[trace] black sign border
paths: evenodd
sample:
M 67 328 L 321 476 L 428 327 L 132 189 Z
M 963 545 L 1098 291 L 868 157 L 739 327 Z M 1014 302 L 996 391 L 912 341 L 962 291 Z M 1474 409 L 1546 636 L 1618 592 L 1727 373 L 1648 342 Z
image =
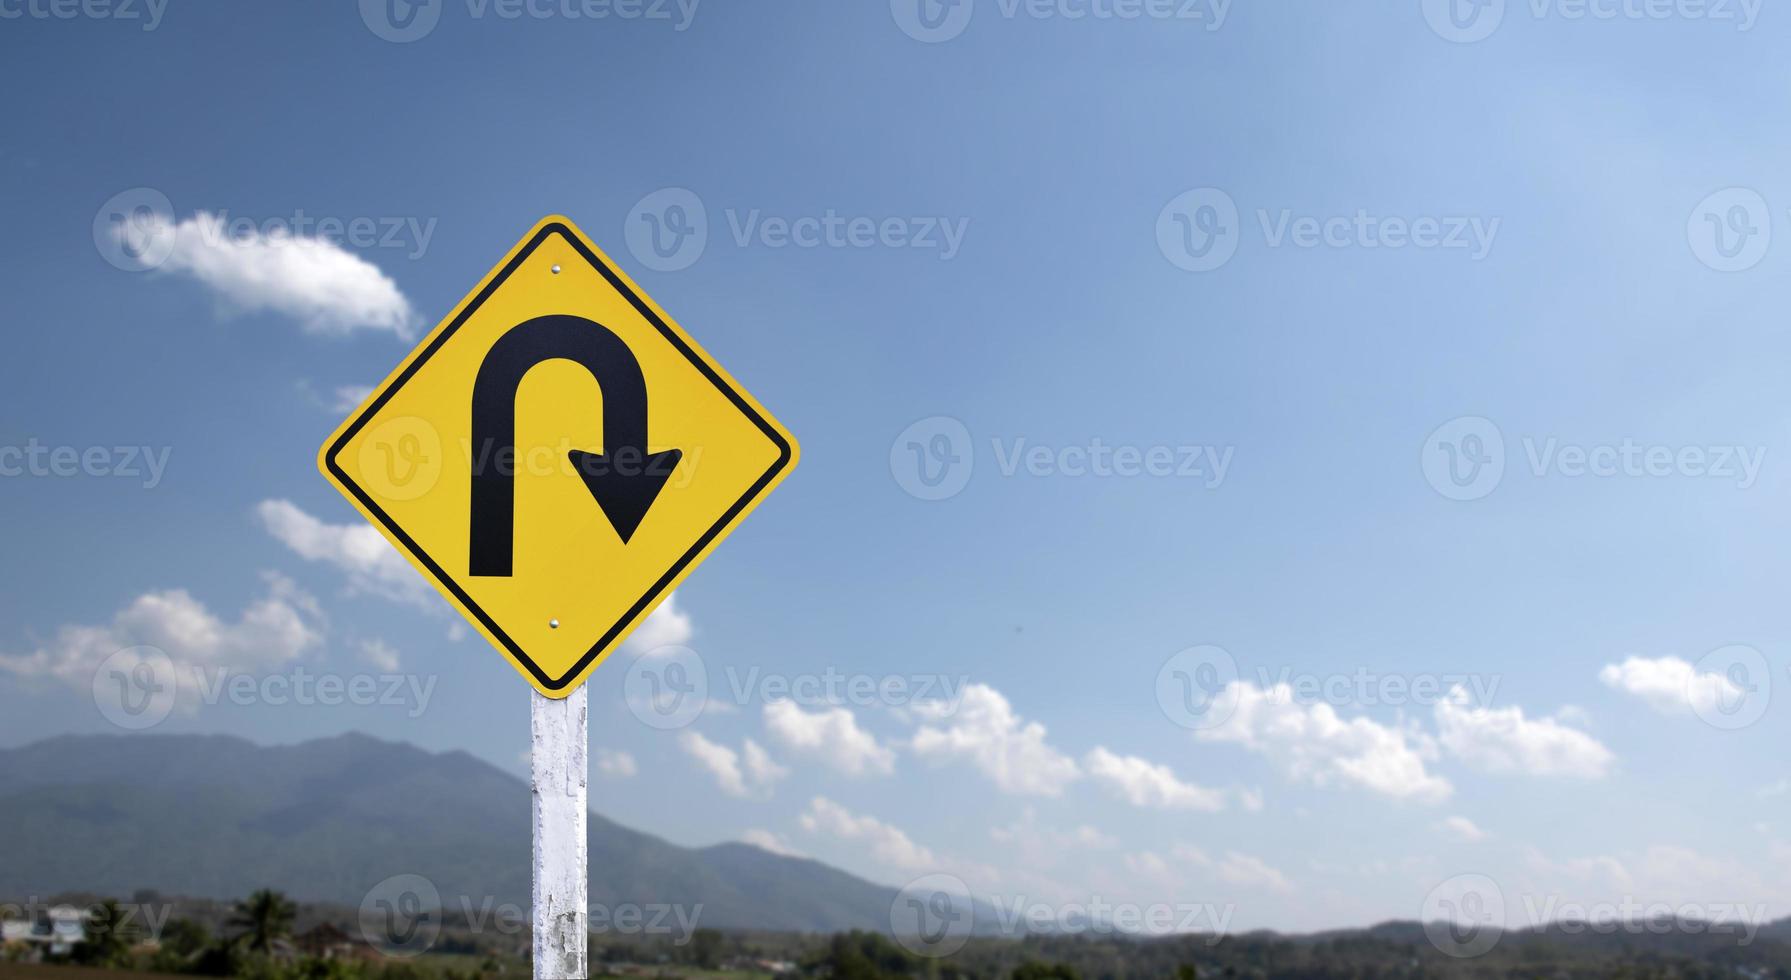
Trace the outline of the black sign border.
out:
M 382 392 L 379 398 L 354 420 L 324 455 L 328 471 L 461 603 L 546 690 L 567 691 L 575 679 L 614 644 L 626 625 L 634 620 L 789 466 L 794 454 L 791 443 L 675 331 L 563 222 L 552 222 L 544 226 Z M 779 449 L 779 458 L 602 636 L 561 678 L 550 677 L 444 570 L 437 561 L 423 549 L 338 465 L 337 458 L 343 449 L 436 352 L 547 239 L 556 234 L 563 238 L 620 294 Z

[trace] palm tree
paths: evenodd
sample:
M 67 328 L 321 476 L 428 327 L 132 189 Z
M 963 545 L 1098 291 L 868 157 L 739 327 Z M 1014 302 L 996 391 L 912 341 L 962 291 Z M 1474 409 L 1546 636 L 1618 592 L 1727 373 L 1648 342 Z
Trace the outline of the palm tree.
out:
M 297 907 L 280 892 L 265 889 L 254 892 L 246 901 L 237 902 L 227 925 L 238 932 L 234 941 L 245 944 L 249 951 L 263 953 L 269 952 L 274 941 L 289 936 L 296 916 Z

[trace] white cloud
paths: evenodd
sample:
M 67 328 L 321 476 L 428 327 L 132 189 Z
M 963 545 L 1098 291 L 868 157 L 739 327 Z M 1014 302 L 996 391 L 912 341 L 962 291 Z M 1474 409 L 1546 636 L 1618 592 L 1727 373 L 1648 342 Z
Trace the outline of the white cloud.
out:
M 1198 867 L 1211 867 L 1212 861 L 1201 849 L 1184 843 L 1178 843 L 1171 848 L 1171 857 L 1180 862 Z
M 768 830 L 752 829 L 743 834 L 741 840 L 776 855 L 795 858 L 808 858 L 806 854 L 792 846 L 779 835 Z
M 1259 858 L 1237 851 L 1228 851 L 1216 860 L 1198 848 L 1184 843 L 1176 843 L 1166 855 L 1148 851 L 1128 853 L 1122 856 L 1122 864 L 1132 875 L 1156 886 L 1186 887 L 1190 876 L 1205 879 L 1213 879 L 1235 886 L 1266 890 L 1284 894 L 1293 891 L 1293 884 L 1286 875 Z
M 1216 867 L 1215 862 L 1200 848 L 1183 843 L 1178 843 L 1172 846 L 1167 856 L 1151 851 L 1132 852 L 1122 856 L 1122 864 L 1132 874 L 1153 883 L 1183 885 L 1189 868 L 1210 872 Z
M 1055 866 L 1074 851 L 1107 850 L 1118 847 L 1119 840 L 1090 825 L 1080 825 L 1068 830 L 1060 830 L 1039 824 L 1034 811 L 1028 806 L 1019 821 L 1003 826 L 996 826 L 989 829 L 992 841 L 1014 848 L 1022 865 L 1030 870 Z
M 374 387 L 370 385 L 348 385 L 335 388 L 332 394 L 331 408 L 340 413 L 346 413 L 351 412 L 358 408 L 365 399 L 372 394 Z
M 1235 885 L 1258 888 L 1281 893 L 1287 893 L 1293 891 L 1293 885 L 1283 873 L 1267 864 L 1259 858 L 1229 850 L 1216 866 L 1216 874 L 1221 881 Z
M 1487 835 L 1479 827 L 1466 817 L 1456 815 L 1447 817 L 1437 823 L 1437 828 L 1460 841 L 1469 843 L 1483 841 Z
M 1679 657 L 1670 656 L 1652 659 L 1631 656 L 1619 664 L 1608 664 L 1600 670 L 1599 678 L 1606 686 L 1634 695 L 1658 711 L 1667 714 L 1681 714 L 1693 711 L 1702 713 L 1719 710 L 1721 705 L 1735 703 L 1748 694 L 1721 674 L 1697 671 L 1693 664 Z
M 755 785 L 766 787 L 786 777 L 789 773 L 788 769 L 777 764 L 759 744 L 749 738 L 743 742 L 743 758 L 747 775 Z
M 740 767 L 738 753 L 728 747 L 712 742 L 697 732 L 687 730 L 680 735 L 679 741 L 680 747 L 713 775 L 724 792 L 730 795 L 741 797 L 749 796 L 744 775 Z
M 1134 875 L 1155 880 L 1165 880 L 1174 878 L 1167 860 L 1152 852 L 1135 852 L 1122 855 L 1122 862 L 1125 868 Z
M 766 727 L 778 741 L 793 751 L 817 756 L 837 770 L 855 776 L 870 772 L 887 774 L 893 771 L 896 753 L 879 743 L 870 733 L 858 727 L 854 713 L 843 706 L 809 713 L 788 700 L 767 703 L 763 710 Z
M 1182 782 L 1169 767 L 1152 763 L 1137 756 L 1120 756 L 1099 746 L 1084 757 L 1083 765 L 1090 776 L 1106 784 L 1133 806 L 1166 809 L 1177 809 L 1216 812 L 1226 808 L 1226 792 Z
M 337 525 L 324 522 L 286 500 L 266 500 L 256 506 L 257 517 L 269 533 L 303 559 L 331 564 L 346 576 L 350 594 L 369 594 L 436 612 L 447 609 L 430 585 L 371 524 L 361 523 Z M 622 645 L 628 654 L 650 654 L 659 649 L 683 645 L 695 634 L 692 619 L 677 607 L 677 597 L 674 592 L 650 614 Z M 448 628 L 448 640 L 458 643 L 470 634 L 458 620 Z
M 1329 704 L 1301 705 L 1288 685 L 1280 684 L 1265 690 L 1243 680 L 1230 682 L 1215 705 L 1215 716 L 1230 708 L 1222 725 L 1195 733 L 1198 740 L 1237 744 L 1266 756 L 1292 778 L 1323 786 L 1344 782 L 1392 797 L 1434 803 L 1447 797 L 1453 789 L 1447 780 L 1426 771 L 1426 762 L 1435 758 L 1434 744 L 1420 733 L 1383 725 L 1363 716 L 1344 721 Z
M 809 809 L 800 817 L 800 824 L 809 832 L 823 834 L 866 845 L 875 859 L 889 867 L 908 872 L 932 871 L 940 864 L 931 850 L 914 842 L 906 833 L 873 817 L 855 815 L 836 803 L 818 795 L 811 801 Z
M 1066 785 L 1081 775 L 1075 760 L 1046 743 L 1046 728 L 1037 722 L 1024 722 L 1013 711 L 1007 699 L 988 685 L 970 684 L 955 710 L 947 704 L 926 702 L 914 706 L 915 713 L 934 724 L 921 727 L 909 744 L 918 755 L 939 758 L 960 757 L 968 759 L 1004 792 L 1025 795 L 1059 796 Z
M 140 595 L 104 625 L 67 625 L 58 630 L 53 640 L 29 654 L 0 656 L 0 669 L 19 676 L 53 678 L 78 689 L 90 689 L 95 673 L 114 652 L 144 645 L 164 652 L 183 676 L 191 671 L 207 672 L 219 669 L 253 671 L 276 667 L 302 656 L 321 643 L 325 622 L 317 601 L 283 576 L 266 572 L 267 593 L 249 604 L 234 623 L 221 619 L 185 590 L 170 590 Z
M 1614 856 L 1605 855 L 1557 860 L 1551 859 L 1538 850 L 1528 847 L 1525 860 L 1527 869 L 1532 873 L 1544 876 L 1552 880 L 1566 879 L 1576 882 L 1594 882 L 1621 887 L 1630 887 L 1633 883 L 1633 877 L 1622 861 Z
M 677 608 L 677 596 L 674 591 L 624 640 L 623 650 L 630 655 L 651 655 L 658 651 L 685 646 L 694 635 L 694 625 L 690 616 Z
M 433 610 L 441 607 L 429 585 L 385 538 L 369 524 L 334 525 L 323 522 L 286 500 L 266 500 L 257 505 L 256 513 L 266 530 L 303 559 L 331 564 L 346 575 L 351 592 L 371 594 Z
M 397 650 L 383 640 L 376 638 L 359 642 L 358 647 L 361 658 L 376 669 L 386 673 L 395 673 L 400 670 L 400 656 Z
M 1457 686 L 1435 709 L 1439 740 L 1445 749 L 1468 764 L 1488 772 L 1587 778 L 1604 776 L 1614 758 L 1609 750 L 1590 735 L 1549 718 L 1529 719 L 1518 706 L 1496 709 L 1469 706 L 1466 690 Z
M 151 250 L 168 253 L 159 270 L 192 277 L 210 288 L 230 312 L 274 312 L 295 318 L 309 332 L 342 336 L 358 330 L 387 331 L 405 339 L 413 335 L 419 317 L 392 279 L 371 263 L 325 239 L 256 231 L 233 236 L 221 217 L 202 212 L 176 224 L 160 218 L 148 232 Z
M 1122 857 L 1121 862 L 1129 872 L 1154 883 L 1184 887 L 1191 868 L 1203 878 L 1212 878 L 1246 889 L 1260 889 L 1284 893 L 1293 891 L 1293 881 L 1262 859 L 1236 851 L 1227 851 L 1216 860 L 1192 844 L 1174 844 L 1167 856 L 1151 851 L 1136 851 Z
M 628 778 L 637 774 L 638 770 L 635 758 L 626 751 L 604 748 L 598 748 L 595 752 L 597 770 L 600 774 L 615 778 Z
M 762 792 L 768 793 L 770 785 L 787 774 L 787 770 L 775 764 L 758 744 L 749 739 L 745 741 L 742 752 L 738 752 L 724 745 L 711 741 L 694 731 L 688 730 L 680 734 L 679 743 L 681 748 L 714 776 L 722 791 L 731 796 L 746 798 Z

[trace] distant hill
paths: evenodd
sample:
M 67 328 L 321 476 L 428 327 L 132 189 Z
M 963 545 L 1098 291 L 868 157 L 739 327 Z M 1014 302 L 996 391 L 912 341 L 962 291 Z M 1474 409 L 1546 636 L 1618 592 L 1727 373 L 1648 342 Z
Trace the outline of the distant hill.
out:
M 127 896 L 138 889 L 217 898 L 238 898 L 259 887 L 276 887 L 301 900 L 358 906 L 369 888 L 392 874 L 427 876 L 453 906 L 458 895 L 527 907 L 530 894 L 530 794 L 525 782 L 463 752 L 437 754 L 356 734 L 292 746 L 266 747 L 222 736 L 65 736 L 0 753 L 0 896 L 22 898 L 76 890 Z M 894 892 L 811 860 L 784 857 L 741 843 L 691 850 L 590 815 L 591 902 L 702 904 L 701 925 L 719 928 L 806 932 L 859 928 L 887 931 Z

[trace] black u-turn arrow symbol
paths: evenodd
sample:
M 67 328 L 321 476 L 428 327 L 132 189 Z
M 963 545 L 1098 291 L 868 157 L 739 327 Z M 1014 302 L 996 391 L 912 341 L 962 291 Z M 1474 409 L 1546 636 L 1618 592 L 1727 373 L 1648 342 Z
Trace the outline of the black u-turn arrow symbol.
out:
M 513 569 L 516 449 L 515 444 L 515 400 L 522 379 L 531 368 L 547 360 L 566 359 L 583 366 L 597 381 L 602 393 L 603 454 L 570 450 L 570 460 L 623 542 L 630 540 L 682 457 L 679 449 L 648 453 L 648 396 L 640 365 L 625 343 L 602 324 L 569 314 L 534 318 L 510 329 L 490 349 L 480 367 L 472 393 L 473 469 L 471 483 L 470 575 L 481 577 L 509 577 Z

